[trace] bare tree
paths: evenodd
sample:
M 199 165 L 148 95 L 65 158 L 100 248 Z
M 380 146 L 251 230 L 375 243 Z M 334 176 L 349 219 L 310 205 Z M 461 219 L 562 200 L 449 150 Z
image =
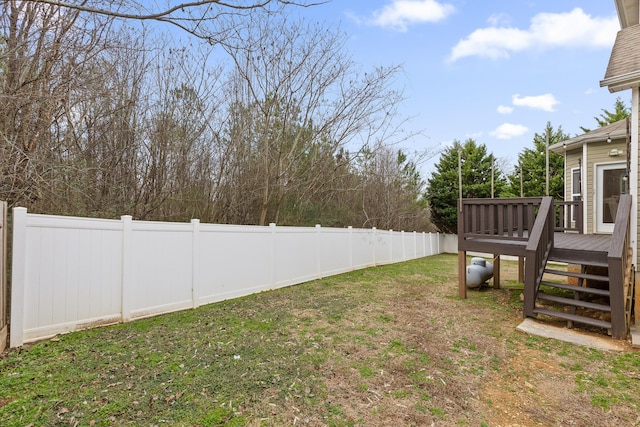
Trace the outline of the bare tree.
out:
M 310 25 L 300 21 L 293 22 L 281 16 L 271 16 L 257 21 L 250 21 L 242 30 L 243 44 L 226 48 L 236 67 L 235 76 L 242 84 L 236 92 L 235 105 L 242 105 L 250 112 L 252 131 L 250 144 L 260 163 L 253 166 L 260 181 L 255 184 L 261 192 L 259 224 L 278 221 L 283 204 L 290 193 L 301 199 L 312 193 L 326 181 L 327 176 L 316 171 L 327 170 L 322 164 L 322 159 L 334 162 L 336 152 L 348 146 L 360 147 L 374 140 L 391 141 L 396 135 L 396 109 L 403 96 L 391 87 L 399 67 L 381 67 L 369 72 L 363 72 L 346 53 L 344 48 L 345 36 L 341 33 L 318 24 Z
M 28 203 L 42 197 L 42 191 L 49 180 L 52 167 L 50 160 L 56 147 L 57 134 L 61 129 L 57 124 L 68 108 L 70 90 L 75 86 L 76 79 L 90 67 L 91 59 L 104 50 L 104 35 L 109 32 L 111 20 L 104 17 L 81 17 L 77 11 L 64 11 L 59 8 L 37 3 L 13 1 L 7 1 L 2 4 L 0 19 L 2 31 L 0 38 L 4 42 L 0 47 L 0 65 L 3 71 L 0 75 L 0 136 L 1 166 L 0 193 L 12 203 Z
M 420 155 L 414 156 L 409 156 L 401 150 L 386 146 L 379 146 L 372 150 L 368 150 L 358 161 L 358 170 L 361 180 L 358 196 L 362 214 L 362 220 L 361 225 L 369 227 L 373 226 L 383 229 L 418 230 L 430 230 L 430 225 L 426 201 L 423 196 L 425 184 L 418 170 Z
M 394 87 L 398 66 L 363 71 L 345 52 L 345 35 L 327 26 L 307 24 L 274 12 L 291 1 L 185 3 L 186 10 L 145 11 L 140 3 L 63 3 L 46 0 L 6 1 L 0 6 L 0 165 L 0 197 L 33 210 L 48 213 L 114 217 L 129 213 L 140 219 L 184 221 L 196 217 L 208 222 L 352 225 L 411 228 L 409 224 L 419 225 L 420 207 L 416 202 L 417 178 L 409 160 L 399 159 L 389 146 L 405 138 L 396 110 L 403 97 Z M 230 32 L 218 34 L 233 66 L 225 70 L 218 64 L 220 52 L 205 44 L 183 48 L 156 38 L 144 25 L 116 23 L 116 19 L 155 19 L 159 21 L 172 20 L 203 36 L 216 29 Z
M 207 65 L 210 52 L 206 49 L 200 52 L 183 49 L 171 49 L 154 60 L 152 76 L 146 90 L 150 95 L 145 114 L 144 136 L 138 155 L 141 168 L 139 173 L 141 189 L 139 203 L 136 208 L 137 216 L 143 218 L 179 219 L 183 220 L 195 217 L 205 220 L 210 218 L 217 143 L 216 117 L 219 100 L 219 81 L 220 69 Z

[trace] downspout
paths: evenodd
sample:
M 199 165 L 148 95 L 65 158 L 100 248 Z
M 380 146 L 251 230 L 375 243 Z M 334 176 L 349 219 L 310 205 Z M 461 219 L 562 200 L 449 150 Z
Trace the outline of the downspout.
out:
M 631 126 L 630 157 L 630 177 L 634 177 L 634 179 L 629 179 L 629 191 L 632 197 L 630 225 L 632 232 L 630 236 L 630 242 L 633 252 L 633 259 L 637 271 L 638 267 L 637 249 L 638 231 L 638 181 L 640 178 L 638 175 L 638 134 L 640 131 L 639 112 L 640 94 L 640 86 L 632 88 Z
M 567 157 L 566 146 L 564 146 L 564 183 L 565 181 L 564 190 L 564 200 L 569 202 L 572 197 L 573 192 L 571 186 L 569 185 L 573 185 L 572 178 L 569 172 L 570 169 L 567 164 Z

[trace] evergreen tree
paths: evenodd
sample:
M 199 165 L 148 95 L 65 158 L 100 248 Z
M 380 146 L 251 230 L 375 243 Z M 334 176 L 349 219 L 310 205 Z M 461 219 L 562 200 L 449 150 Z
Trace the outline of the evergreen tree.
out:
M 520 175 L 522 171 L 522 196 L 527 197 L 545 196 L 546 192 L 546 145 L 547 131 L 549 135 L 549 146 L 570 138 L 562 130 L 561 126 L 554 130 L 553 126 L 548 122 L 544 131 L 540 134 L 536 133 L 533 139 L 533 148 L 526 148 L 518 155 L 518 162 L 514 169 L 513 173 L 508 176 L 509 184 L 509 191 L 511 195 L 519 197 L 521 193 L 521 183 Z M 556 153 L 549 152 L 549 195 L 559 200 L 563 199 L 564 191 L 564 157 Z
M 619 96 L 616 100 L 613 113 L 603 108 L 599 118 L 594 117 L 599 127 L 605 126 L 626 118 L 630 116 L 631 112 L 630 109 Z M 586 133 L 592 130 L 588 128 L 581 126 L 581 130 Z
M 456 141 L 453 146 L 445 150 L 442 154 L 439 161 L 436 165 L 436 170 L 428 180 L 426 198 L 429 204 L 432 222 L 437 226 L 440 231 L 450 233 L 455 233 L 457 229 L 457 206 L 459 195 L 458 153 L 460 152 L 462 181 L 462 198 L 491 198 L 491 174 L 492 154 L 488 154 L 485 144 L 478 144 L 471 138 L 462 143 Z M 494 195 L 500 195 L 505 191 L 506 182 L 501 170 L 494 164 Z

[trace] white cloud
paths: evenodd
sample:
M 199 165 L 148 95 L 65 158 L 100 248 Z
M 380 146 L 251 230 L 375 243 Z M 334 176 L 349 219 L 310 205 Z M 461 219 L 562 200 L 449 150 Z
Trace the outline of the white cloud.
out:
M 513 105 L 518 106 L 522 106 L 545 111 L 550 112 L 554 112 L 554 106 L 560 103 L 553 94 L 548 93 L 543 95 L 535 96 L 524 96 L 522 97 L 518 94 L 513 95 L 512 99 Z
M 508 58 L 511 54 L 527 50 L 537 49 L 542 50 L 565 47 L 576 48 L 608 48 L 612 45 L 619 27 L 618 19 L 614 16 L 605 18 L 588 16 L 581 8 L 575 8 L 569 13 L 541 13 L 534 16 L 528 29 L 492 26 L 475 30 L 468 36 L 460 41 L 452 48 L 449 58 L 450 63 L 468 56 L 476 56 L 494 59 L 503 58 Z M 497 22 L 494 18 L 490 18 L 490 22 Z
M 501 114 L 510 114 L 514 111 L 513 107 L 501 105 L 497 107 L 497 112 Z
M 497 13 L 499 14 L 494 14 L 490 16 L 487 20 L 488 23 L 492 26 L 496 26 L 500 24 L 501 23 L 507 23 L 511 20 L 510 19 L 508 15 L 503 13 Z
M 406 32 L 409 25 L 419 23 L 440 21 L 444 19 L 455 11 L 455 7 L 450 4 L 441 2 L 434 0 L 392 0 L 389 4 L 374 12 L 370 22 L 374 25 L 399 31 Z
M 508 123 L 504 123 L 489 134 L 499 139 L 503 139 L 505 140 L 525 134 L 528 130 L 528 128 L 522 125 Z

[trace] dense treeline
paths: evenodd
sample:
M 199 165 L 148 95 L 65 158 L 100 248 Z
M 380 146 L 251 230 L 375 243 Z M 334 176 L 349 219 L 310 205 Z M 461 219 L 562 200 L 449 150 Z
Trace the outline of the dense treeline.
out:
M 344 50 L 345 36 L 331 28 L 288 19 L 282 13 L 229 13 L 220 18 L 217 35 L 229 34 L 228 44 L 223 39 L 206 47 L 197 44 L 179 47 L 162 39 L 148 28 L 109 16 L 29 1 L 5 1 L 2 6 L 0 48 L 0 198 L 37 212 L 85 216 L 116 217 L 128 213 L 139 219 L 182 221 L 197 218 L 204 222 L 249 224 L 346 225 L 413 230 L 430 229 L 426 206 L 421 197 L 423 185 L 414 160 L 391 146 L 402 138 L 396 109 L 403 96 L 392 88 L 399 68 L 385 67 L 364 71 L 358 67 Z

